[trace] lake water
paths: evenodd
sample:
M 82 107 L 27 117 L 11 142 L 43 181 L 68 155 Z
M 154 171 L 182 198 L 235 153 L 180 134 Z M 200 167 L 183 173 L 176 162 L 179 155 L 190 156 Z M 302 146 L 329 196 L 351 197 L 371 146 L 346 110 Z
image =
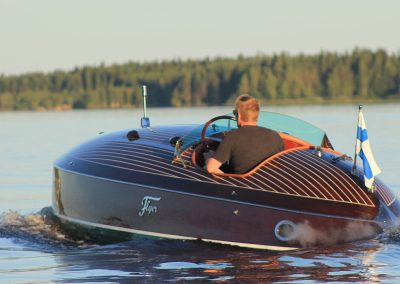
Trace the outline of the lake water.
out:
M 346 283 L 400 283 L 400 231 L 393 230 L 371 240 L 330 247 L 322 247 L 291 252 L 276 252 L 245 249 L 194 242 L 163 240 L 139 240 L 111 245 L 100 245 L 72 239 L 61 232 L 56 225 L 46 218 L 51 201 L 52 163 L 59 156 L 73 146 L 102 132 L 138 128 L 142 114 L 139 110 L 102 110 L 96 111 L 46 112 L 0 112 L 0 283 L 151 283 L 170 282 L 195 283 L 199 282 L 252 283 L 319 283 L 323 282 Z M 400 140 L 400 105 L 368 105 L 363 109 L 374 156 L 382 170 L 380 177 L 398 194 L 400 190 L 399 166 L 400 154 L 397 148 Z M 288 107 L 271 107 L 267 110 L 284 113 L 301 118 L 326 130 L 334 148 L 353 157 L 358 106 L 293 106 Z M 157 125 L 202 123 L 214 116 L 230 112 L 232 108 L 214 108 L 170 109 L 149 109 L 152 125 Z

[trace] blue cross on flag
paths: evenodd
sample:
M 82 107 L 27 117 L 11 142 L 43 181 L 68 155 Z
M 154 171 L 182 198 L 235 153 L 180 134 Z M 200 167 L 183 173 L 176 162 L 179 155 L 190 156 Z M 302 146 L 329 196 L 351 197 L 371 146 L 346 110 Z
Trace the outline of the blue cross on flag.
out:
M 367 188 L 373 191 L 373 184 L 375 176 L 379 174 L 381 171 L 375 161 L 371 150 L 367 131 L 362 111 L 360 106 L 359 112 L 358 125 L 356 147 L 356 154 L 362 159 L 363 163 L 364 181 Z

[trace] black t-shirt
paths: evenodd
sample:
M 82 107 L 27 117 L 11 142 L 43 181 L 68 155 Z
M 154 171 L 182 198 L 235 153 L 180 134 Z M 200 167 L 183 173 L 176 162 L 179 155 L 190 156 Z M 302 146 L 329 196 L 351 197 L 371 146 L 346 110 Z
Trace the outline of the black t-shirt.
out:
M 213 157 L 220 162 L 223 163 L 229 160 L 234 173 L 245 173 L 267 158 L 283 150 L 284 148 L 283 142 L 278 133 L 270 129 L 257 126 L 250 126 L 246 125 L 227 133 Z

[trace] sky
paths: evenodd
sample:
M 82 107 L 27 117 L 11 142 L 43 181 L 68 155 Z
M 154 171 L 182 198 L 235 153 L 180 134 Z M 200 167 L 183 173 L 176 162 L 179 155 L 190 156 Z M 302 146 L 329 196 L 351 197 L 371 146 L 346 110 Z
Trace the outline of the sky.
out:
M 131 61 L 142 62 L 181 59 L 199 59 L 221 57 L 251 56 L 259 54 L 271 55 L 279 52 L 314 54 L 324 51 L 348 52 L 357 47 L 375 50 L 381 47 L 391 53 L 400 53 L 400 0 L 334 0 L 330 1 L 316 0 L 197 0 L 0 0 L 0 75 L 14 75 L 32 72 L 50 72 L 56 70 L 71 70 L 76 67 L 121 64 Z

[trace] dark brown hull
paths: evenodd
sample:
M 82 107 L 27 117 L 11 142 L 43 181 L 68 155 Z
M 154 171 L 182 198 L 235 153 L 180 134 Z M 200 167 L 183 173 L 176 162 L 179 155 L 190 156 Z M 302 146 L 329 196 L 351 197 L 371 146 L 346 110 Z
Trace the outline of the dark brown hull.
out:
M 53 200 L 53 210 L 61 219 L 85 225 L 148 236 L 182 239 L 201 239 L 207 241 L 249 247 L 271 249 L 288 249 L 318 244 L 324 244 L 370 238 L 382 230 L 384 225 L 395 221 L 400 213 L 398 200 L 382 182 L 376 181 L 377 193 L 367 193 L 361 186 L 360 181 L 347 174 L 351 167 L 349 161 L 328 162 L 334 154 L 328 153 L 321 158 L 308 151 L 293 151 L 265 165 L 255 174 L 245 178 L 226 177 L 220 178 L 214 177 L 193 167 L 171 162 L 173 158 L 173 149 L 166 138 L 176 134 L 177 129 L 162 129 L 158 132 L 141 132 L 142 141 L 128 141 L 122 132 L 99 138 L 77 148 L 56 161 Z M 296 234 L 284 240 L 277 230 L 281 221 L 287 221 L 296 226 Z M 189 156 L 184 158 L 189 161 Z

